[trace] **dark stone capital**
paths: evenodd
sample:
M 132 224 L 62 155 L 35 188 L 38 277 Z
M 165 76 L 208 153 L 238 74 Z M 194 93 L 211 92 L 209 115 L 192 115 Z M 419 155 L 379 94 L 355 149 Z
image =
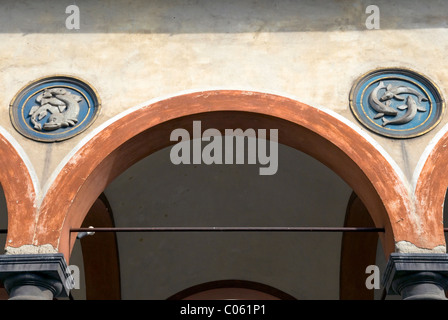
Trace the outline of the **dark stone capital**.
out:
M 2 281 L 10 297 L 10 300 L 52 300 L 53 298 L 68 297 L 70 289 L 73 280 L 70 273 L 63 254 L 32 254 L 10 255 L 0 255 L 0 281 Z
M 392 253 L 389 259 L 383 279 L 383 285 L 386 289 L 387 293 L 391 295 L 401 295 L 402 299 L 407 300 L 447 300 L 445 291 L 448 287 L 448 254 L 422 253 Z

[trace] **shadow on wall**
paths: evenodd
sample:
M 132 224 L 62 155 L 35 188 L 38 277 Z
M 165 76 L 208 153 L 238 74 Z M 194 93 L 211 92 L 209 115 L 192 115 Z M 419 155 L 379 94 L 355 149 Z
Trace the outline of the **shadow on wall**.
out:
M 327 0 L 304 0 L 300 1 L 284 0 L 237 0 L 223 1 L 201 0 L 157 0 L 151 1 L 139 0 L 130 2 L 117 0 L 100 1 L 82 0 L 75 2 L 80 12 L 80 28 L 75 30 L 68 30 L 64 23 L 73 11 L 66 12 L 67 2 L 47 0 L 43 1 L 27 2 L 8 0 L 0 2 L 1 33 L 166 33 L 170 34 L 191 33 L 233 33 L 326 31 L 343 30 L 366 30 L 366 20 L 371 12 L 366 13 L 366 9 L 372 1 L 362 0 L 331 1 Z M 441 0 L 417 1 L 397 1 L 377 0 L 373 3 L 380 9 L 381 29 L 447 28 L 446 13 L 448 9 L 448 2 Z

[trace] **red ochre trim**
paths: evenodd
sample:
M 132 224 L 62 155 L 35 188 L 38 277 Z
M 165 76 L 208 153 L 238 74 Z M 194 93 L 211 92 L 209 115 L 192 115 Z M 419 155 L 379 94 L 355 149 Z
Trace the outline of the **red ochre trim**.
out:
M 440 139 L 432 149 L 421 170 L 415 188 L 415 194 L 416 210 L 419 214 L 421 221 L 422 230 L 420 242 L 428 247 L 440 245 L 445 245 L 445 236 L 443 228 L 443 210 L 448 184 L 448 131 Z
M 177 96 L 142 107 L 116 120 L 90 139 L 68 162 L 58 175 L 43 200 L 33 245 L 50 244 L 68 257 L 76 236 L 70 236 L 70 229 L 80 227 L 88 211 L 98 197 L 113 179 L 138 161 L 156 151 L 173 144 L 169 139 L 171 131 L 177 128 L 185 128 L 191 132 L 193 120 L 202 120 L 202 130 L 210 128 L 221 130 L 228 128 L 278 129 L 279 142 L 302 151 L 325 164 L 348 183 L 366 206 L 376 227 L 385 228 L 386 232 L 380 236 L 386 255 L 394 251 L 396 241 L 405 240 L 413 242 L 418 240 L 417 224 L 409 213 L 410 203 L 406 187 L 392 166 L 374 146 L 354 129 L 326 112 L 291 99 L 271 94 L 243 91 L 220 90 L 193 93 Z
M 121 300 L 120 268 L 118 252 L 117 237 L 115 233 L 96 233 L 95 236 L 84 236 L 81 240 L 82 253 L 84 266 L 84 271 L 86 291 L 86 300 Z M 96 226 L 114 227 L 113 212 L 106 197 L 103 193 L 95 202 L 83 222 L 83 227 Z
M 35 217 L 36 211 L 34 206 L 36 198 L 36 192 L 29 170 L 21 156 L 7 138 L 0 134 L 0 181 L 5 195 L 8 213 L 8 232 L 6 241 L 6 245 L 12 247 L 19 247 L 27 244 L 31 244 L 36 225 Z
M 374 300 L 374 290 L 368 289 L 365 284 L 366 278 L 369 274 L 366 274 L 366 267 L 370 265 L 375 265 L 376 261 L 378 238 L 378 234 L 374 233 L 357 233 L 349 232 L 343 234 L 341 244 L 340 275 L 339 296 L 340 300 Z M 372 219 L 364 205 L 354 192 L 348 202 L 344 225 L 346 227 L 355 227 L 361 225 L 365 227 L 372 227 L 373 223 Z

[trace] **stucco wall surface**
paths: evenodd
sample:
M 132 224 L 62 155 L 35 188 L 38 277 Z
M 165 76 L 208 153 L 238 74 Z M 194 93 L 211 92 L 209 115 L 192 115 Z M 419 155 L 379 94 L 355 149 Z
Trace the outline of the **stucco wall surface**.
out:
M 68 30 L 65 23 L 70 14 L 65 13 L 66 5 L 55 1 L 3 1 L 0 16 L 0 102 L 2 115 L 0 123 L 18 142 L 28 154 L 41 184 L 45 184 L 58 164 L 77 143 L 98 125 L 130 108 L 155 98 L 177 94 L 186 90 L 229 89 L 235 88 L 283 94 L 313 106 L 327 108 L 335 111 L 360 126 L 349 110 L 348 99 L 349 92 L 356 78 L 373 69 L 384 67 L 406 67 L 422 73 L 434 81 L 445 95 L 448 78 L 448 70 L 444 68 L 448 43 L 445 16 L 448 4 L 442 1 L 419 2 L 415 1 L 397 2 L 376 1 L 380 12 L 380 29 L 369 30 L 366 25 L 368 3 L 364 1 L 236 1 L 225 2 L 205 1 L 107 1 L 99 3 L 91 1 L 77 1 L 80 12 L 80 28 Z M 11 124 L 8 113 L 9 104 L 14 95 L 27 83 L 37 78 L 54 74 L 65 74 L 77 76 L 87 81 L 97 90 L 102 101 L 101 115 L 90 129 L 80 136 L 61 143 L 43 144 L 26 139 L 16 132 Z M 384 138 L 369 132 L 391 155 L 410 179 L 425 146 L 446 121 L 445 117 L 437 128 L 423 137 L 400 141 Z

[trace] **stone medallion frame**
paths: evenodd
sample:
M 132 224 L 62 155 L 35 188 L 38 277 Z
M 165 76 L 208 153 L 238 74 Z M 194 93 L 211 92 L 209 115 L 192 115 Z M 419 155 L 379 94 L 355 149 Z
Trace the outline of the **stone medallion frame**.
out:
M 41 142 L 57 142 L 72 138 L 86 130 L 97 118 L 101 108 L 101 101 L 97 92 L 94 87 L 84 80 L 77 77 L 66 75 L 51 75 L 34 80 L 23 87 L 13 98 L 10 104 L 9 112 L 11 121 L 15 129 L 24 136 L 30 139 Z
M 378 68 L 364 74 L 356 80 L 350 92 L 349 99 L 351 112 L 361 124 L 374 133 L 391 138 L 401 139 L 418 137 L 434 129 L 440 122 L 445 110 L 445 103 L 440 89 L 432 80 L 420 73 L 410 69 L 404 68 Z M 376 97 L 380 108 L 389 106 L 398 113 L 396 115 L 388 114 L 388 110 L 383 113 L 372 106 L 371 97 Z M 412 114 L 410 105 L 414 102 L 418 111 L 414 109 L 414 116 L 408 122 L 400 123 L 407 114 Z M 397 88 L 407 88 L 415 93 L 403 92 L 393 95 L 393 89 L 401 90 Z M 390 93 L 391 97 L 387 100 L 386 93 Z M 423 99 L 424 100 L 420 100 L 419 93 Z M 392 90 L 388 90 L 390 85 Z M 379 96 L 374 93 L 378 92 Z

